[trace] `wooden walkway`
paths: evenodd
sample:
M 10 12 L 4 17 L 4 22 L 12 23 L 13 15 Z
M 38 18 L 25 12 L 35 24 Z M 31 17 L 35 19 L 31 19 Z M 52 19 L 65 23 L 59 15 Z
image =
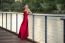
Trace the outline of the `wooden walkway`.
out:
M 10 32 L 0 28 L 0 43 L 34 43 L 32 42 L 27 40 L 23 40 L 19 39 L 16 35 Z

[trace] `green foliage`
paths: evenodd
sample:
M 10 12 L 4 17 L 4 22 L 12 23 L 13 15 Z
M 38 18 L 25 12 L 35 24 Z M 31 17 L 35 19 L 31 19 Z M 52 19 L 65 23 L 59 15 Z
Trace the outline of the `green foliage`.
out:
M 47 13 L 57 10 L 55 11 L 59 11 L 60 8 L 62 12 L 63 9 L 64 11 L 64 6 L 65 0 L 32 0 L 27 3 L 29 6 L 29 8 L 33 11 L 31 12 L 43 13 Z M 58 4 L 62 4 L 61 5 L 57 7 Z M 32 1 L 32 2 L 31 3 L 31 1 Z M 58 8 L 59 8 L 59 9 L 58 10 Z
M 52 12 L 56 10 L 56 11 L 60 11 L 65 10 L 65 8 L 64 3 L 65 5 L 65 0 L 23 0 L 22 4 L 21 2 L 15 2 L 15 0 L 0 0 L 0 10 L 5 11 L 10 11 L 23 12 L 24 6 L 25 4 L 29 4 L 28 5 L 32 12 L 39 13 L 47 13 Z
M 55 0 L 55 3 L 60 4 L 65 4 L 65 0 Z
M 1 4 L 0 2 L 0 10 L 4 11 L 8 11 L 11 10 L 11 4 L 15 2 L 15 0 L 0 0 Z
M 49 0 L 32 0 L 32 3 L 31 1 L 28 3 L 26 3 L 30 6 L 29 7 L 32 11 L 33 12 L 42 13 L 46 13 L 53 10 L 56 10 L 56 7 L 54 3 L 53 2 L 54 0 L 53 1 Z
M 1 4 L 0 2 L 0 10 L 3 11 L 10 11 L 21 12 L 23 11 L 23 4 L 19 2 L 15 2 L 15 0 L 0 0 Z
M 11 6 L 11 10 L 14 11 L 16 11 L 20 9 L 20 4 L 18 3 L 13 3 Z
M 14 2 L 11 6 L 11 11 L 22 12 L 23 10 L 23 5 L 21 3 L 17 2 L 15 4 Z
M 4 3 L 2 4 L 3 8 L 3 11 L 7 11 L 10 10 L 10 4 L 6 3 Z

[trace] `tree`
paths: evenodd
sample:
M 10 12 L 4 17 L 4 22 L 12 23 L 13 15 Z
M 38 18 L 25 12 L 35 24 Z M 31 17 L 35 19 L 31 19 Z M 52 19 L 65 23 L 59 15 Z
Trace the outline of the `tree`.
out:
M 0 10 L 5 11 L 6 9 L 6 11 L 10 10 L 11 4 L 15 2 L 15 0 L 0 0 L 1 4 L 0 2 Z
M 50 9 L 50 11 L 56 9 L 55 7 L 54 0 L 30 0 L 27 4 L 29 5 L 30 9 L 34 12 L 48 12 Z
M 17 2 L 13 3 L 11 6 L 11 10 L 14 11 L 19 12 L 23 10 L 22 6 L 23 8 L 23 5 L 21 3 Z

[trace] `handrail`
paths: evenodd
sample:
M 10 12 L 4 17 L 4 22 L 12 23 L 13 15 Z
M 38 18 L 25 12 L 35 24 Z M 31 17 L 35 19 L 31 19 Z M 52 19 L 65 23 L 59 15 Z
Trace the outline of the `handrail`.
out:
M 32 18 L 33 23 L 32 27 L 33 25 L 32 29 L 33 27 L 32 32 L 32 39 L 34 42 L 35 36 L 34 30 L 35 32 L 34 28 L 34 25 L 35 21 L 34 23 L 35 16 L 44 16 L 45 19 L 42 20 L 45 20 L 45 43 L 47 43 L 47 26 L 48 20 L 47 22 L 48 17 L 65 17 L 65 14 L 44 14 L 32 13 L 34 14 L 30 14 L 28 15 L 32 15 L 33 20 Z M 0 12 L 1 15 L 2 13 L 2 28 L 3 26 L 3 21 L 4 13 L 5 13 L 6 17 L 6 29 L 7 27 L 7 19 L 8 21 L 7 17 L 9 13 L 10 15 L 10 30 L 12 30 L 12 20 L 13 18 L 12 17 L 14 13 L 16 17 L 16 26 L 15 24 L 16 28 L 16 32 L 17 34 L 18 24 L 18 14 L 22 14 L 23 16 L 23 13 L 15 12 L 4 12 Z
M 3 23 L 4 15 L 5 13 L 5 17 L 6 21 L 5 20 L 6 24 L 6 30 L 7 28 L 7 20 L 10 20 L 10 29 L 12 32 L 12 18 L 13 20 L 12 15 L 15 13 L 16 15 L 16 34 L 17 32 L 18 24 L 17 20 L 18 22 L 18 13 L 15 12 L 0 12 L 0 15 L 2 15 L 2 26 L 3 28 Z M 9 13 L 10 15 L 9 14 L 10 18 L 11 19 L 7 19 L 8 15 Z
M 33 15 L 38 16 L 65 16 L 65 14 L 45 14 L 33 13 Z
M 2 13 L 6 13 L 10 14 L 10 13 L 14 14 L 18 14 L 18 13 L 22 14 L 24 13 L 16 12 L 0 12 L 0 15 Z
M 28 15 L 40 16 L 65 16 L 65 14 L 43 14 L 37 13 L 33 13 Z M 17 13 L 22 14 L 24 13 L 19 12 L 0 12 L 1 13 L 11 13 L 16 14 L 14 13 L 19 14 Z

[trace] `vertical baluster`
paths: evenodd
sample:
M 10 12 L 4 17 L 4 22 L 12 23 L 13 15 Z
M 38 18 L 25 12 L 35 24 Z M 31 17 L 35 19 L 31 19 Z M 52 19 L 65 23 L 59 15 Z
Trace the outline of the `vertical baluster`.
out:
M 63 43 L 65 43 L 65 17 L 64 16 L 60 19 L 63 20 Z
M 6 30 L 7 28 L 7 12 L 6 14 Z
M 18 14 L 16 14 L 16 32 L 17 34 L 18 26 Z
M 65 19 L 62 21 L 64 21 L 63 25 L 64 23 L 64 43 L 65 43 Z
M 47 43 L 47 16 L 45 16 L 45 43 Z
M 12 32 L 12 12 L 10 15 L 10 29 Z
M 3 12 L 2 14 L 2 28 L 3 26 Z
M 35 33 L 34 28 L 34 15 L 32 15 L 33 17 L 33 21 L 32 19 L 33 23 L 32 34 L 32 38 L 34 42 L 34 31 Z

